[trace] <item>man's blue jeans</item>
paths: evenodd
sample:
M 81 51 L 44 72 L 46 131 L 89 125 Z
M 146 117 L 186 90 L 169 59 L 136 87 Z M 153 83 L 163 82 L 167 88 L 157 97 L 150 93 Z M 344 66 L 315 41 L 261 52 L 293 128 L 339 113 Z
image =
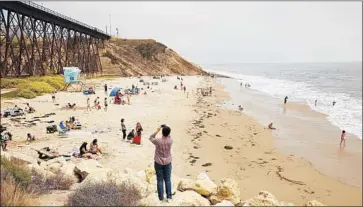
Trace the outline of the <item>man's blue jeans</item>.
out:
M 161 200 L 161 202 L 164 198 L 164 183 L 165 181 L 166 194 L 168 199 L 171 199 L 172 197 L 171 180 L 171 176 L 172 164 L 170 163 L 166 165 L 161 165 L 155 162 L 154 165 L 156 173 L 157 179 L 157 188 L 159 200 Z

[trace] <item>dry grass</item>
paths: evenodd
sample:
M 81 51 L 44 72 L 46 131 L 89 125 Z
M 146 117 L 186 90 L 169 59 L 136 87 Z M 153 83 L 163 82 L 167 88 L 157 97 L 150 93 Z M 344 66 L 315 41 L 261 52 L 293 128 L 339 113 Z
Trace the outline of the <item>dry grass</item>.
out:
M 136 206 L 141 199 L 141 195 L 139 190 L 135 186 L 128 184 L 123 184 L 119 186 L 114 183 L 110 182 L 106 182 L 104 183 L 90 184 L 80 188 L 70 195 L 68 199 L 67 206 Z
M 30 182 L 28 183 L 27 188 L 29 189 L 36 194 L 44 194 L 48 193 L 52 190 L 68 190 L 75 182 L 72 178 L 68 177 L 63 173 L 60 171 L 56 172 L 55 175 L 49 177 L 45 177 L 35 171 L 32 171 L 32 178 Z
M 17 183 L 16 182 L 12 177 L 9 176 L 1 180 L 1 206 L 35 206 L 39 203 L 36 202 L 35 195 L 25 190 L 24 189 L 21 184 Z
M 43 194 L 49 193 L 53 190 L 68 190 L 74 183 L 73 179 L 64 175 L 60 170 L 54 175 L 49 177 L 45 177 L 35 171 L 31 171 L 19 161 L 15 159 L 9 160 L 5 157 L 1 157 L 1 206 L 32 206 L 36 205 L 36 196 Z

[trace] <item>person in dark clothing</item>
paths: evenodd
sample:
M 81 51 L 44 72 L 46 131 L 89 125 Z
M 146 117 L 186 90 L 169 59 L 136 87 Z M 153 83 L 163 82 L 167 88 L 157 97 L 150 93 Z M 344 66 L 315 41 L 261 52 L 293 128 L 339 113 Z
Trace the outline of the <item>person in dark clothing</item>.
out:
M 134 130 L 135 129 L 132 129 L 127 136 L 127 140 L 129 140 L 133 139 L 134 135 L 135 137 Z
M 332 104 L 334 107 L 336 103 L 334 100 Z
M 186 91 L 186 87 L 184 85 L 183 91 L 184 89 L 184 94 Z
M 106 83 L 104 86 L 105 95 L 106 94 L 107 96 L 107 93 L 108 87 Z
M 91 158 L 92 159 L 96 157 L 94 156 L 90 153 L 88 152 L 87 147 L 88 142 L 87 144 L 87 142 L 83 142 L 83 143 L 80 148 L 80 153 L 81 157 L 87 158 Z
M 287 102 L 288 96 L 285 96 L 284 100 L 284 104 L 288 103 Z
M 124 119 L 122 117 L 121 122 L 121 128 L 123 135 L 123 140 L 125 140 L 126 136 L 126 127 L 124 123 Z

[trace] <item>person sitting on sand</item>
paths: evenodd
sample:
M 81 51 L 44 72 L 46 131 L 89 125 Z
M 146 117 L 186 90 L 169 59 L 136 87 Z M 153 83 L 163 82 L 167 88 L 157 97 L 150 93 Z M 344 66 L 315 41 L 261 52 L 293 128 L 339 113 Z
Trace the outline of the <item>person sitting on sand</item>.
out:
M 99 97 L 97 97 L 94 101 L 94 108 L 97 108 L 97 104 L 99 101 Z
M 31 107 L 29 103 L 26 104 L 28 108 L 27 112 L 28 110 L 28 113 L 32 113 L 36 111 L 35 110 L 33 107 Z
M 63 121 L 60 121 L 59 127 L 63 130 L 65 131 L 69 131 L 69 129 L 67 125 L 65 125 Z
M 177 85 L 176 86 L 175 84 L 174 89 L 177 90 Z
M 273 127 L 273 123 L 270 123 L 268 126 L 268 128 L 272 130 L 277 130 L 275 129 L 277 128 Z
M 34 141 L 35 140 L 35 136 L 30 134 L 31 133 L 27 133 L 27 142 L 29 140 L 30 141 Z
M 66 125 L 68 129 L 73 129 L 74 126 L 73 123 L 69 122 L 71 121 L 66 121 Z
M 145 90 L 144 95 L 147 95 L 147 92 Z
M 97 139 L 94 139 L 90 145 L 90 149 L 89 152 L 93 154 L 97 154 L 99 152 L 101 155 L 102 153 L 102 152 L 99 146 L 98 147 L 98 143 Z
M 101 110 L 101 106 L 99 101 L 96 106 L 98 110 Z
M 73 109 L 75 109 L 76 105 L 76 103 L 70 104 L 69 102 L 66 106 L 66 108 Z
M 134 137 L 132 142 L 133 144 L 137 144 L 140 145 L 141 143 L 141 133 L 143 130 L 142 126 L 141 126 L 140 122 L 137 122 L 135 129 L 136 133 L 135 137 Z
M 69 122 L 72 123 L 74 123 L 76 119 L 75 118 L 73 115 L 72 118 L 71 116 Z
M 136 130 L 132 129 L 127 136 L 127 140 L 129 140 L 133 139 L 135 135 L 134 132 Z
M 20 109 L 16 104 L 13 109 L 15 111 L 16 111 Z
M 340 147 L 342 147 L 342 143 L 344 142 L 343 148 L 344 146 L 345 148 L 345 130 L 343 130 L 341 134 L 341 138 Z
M 88 152 L 87 147 L 87 142 L 83 142 L 83 143 L 80 148 L 80 153 L 81 157 L 85 158 L 94 159 L 96 158 L 96 155 L 94 155 Z
M 240 111 L 243 111 L 243 109 L 241 105 L 239 105 L 238 108 Z

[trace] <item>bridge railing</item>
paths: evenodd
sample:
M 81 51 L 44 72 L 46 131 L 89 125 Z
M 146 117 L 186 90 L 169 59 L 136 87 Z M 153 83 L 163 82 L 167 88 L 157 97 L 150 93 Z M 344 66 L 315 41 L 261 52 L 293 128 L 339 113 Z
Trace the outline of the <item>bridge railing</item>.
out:
M 95 27 L 93 27 L 84 23 L 69 17 L 52 10 L 40 5 L 35 3 L 31 1 L 22 1 L 22 3 L 23 3 L 30 6 L 38 9 L 56 16 L 67 20 L 77 24 L 82 25 L 82 26 L 92 30 L 95 30 L 100 33 L 105 35 L 109 35 L 107 34 L 101 30 Z

